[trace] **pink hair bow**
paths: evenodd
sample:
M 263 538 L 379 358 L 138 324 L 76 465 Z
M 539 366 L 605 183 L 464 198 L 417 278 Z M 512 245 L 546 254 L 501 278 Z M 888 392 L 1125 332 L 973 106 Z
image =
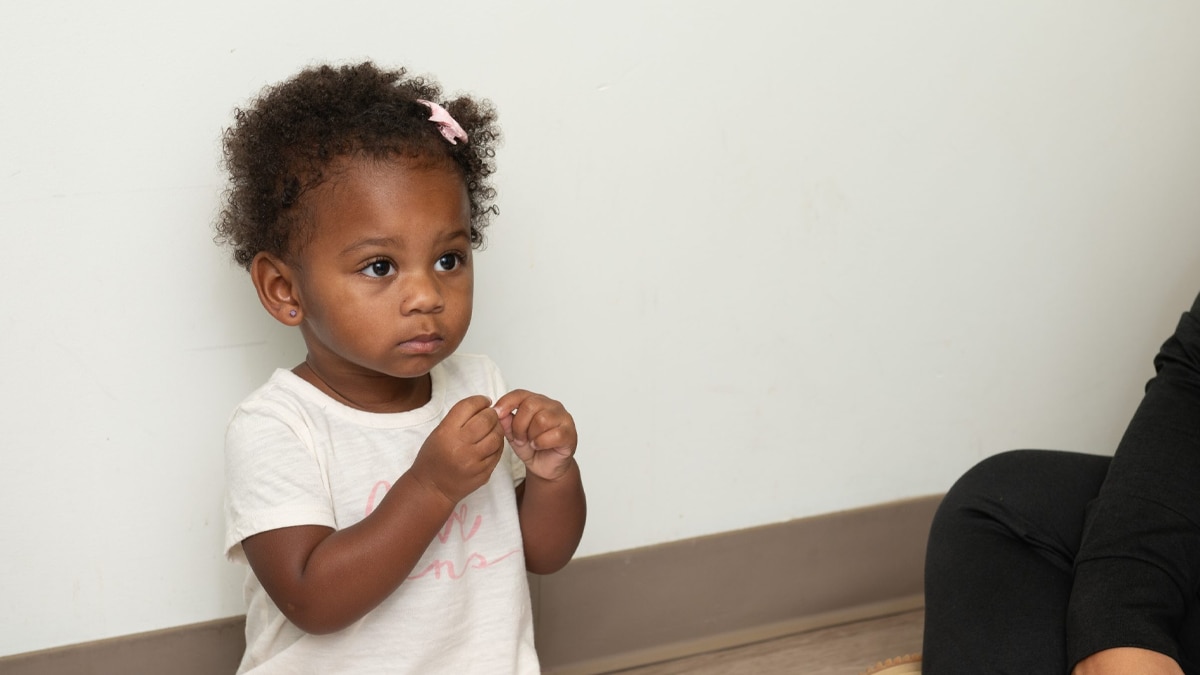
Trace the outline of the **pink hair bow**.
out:
M 438 104 L 427 100 L 418 99 L 417 101 L 429 107 L 431 114 L 429 120 L 437 124 L 440 132 L 451 144 L 457 144 L 457 140 L 468 141 L 468 136 L 462 127 L 450 114 L 445 108 Z

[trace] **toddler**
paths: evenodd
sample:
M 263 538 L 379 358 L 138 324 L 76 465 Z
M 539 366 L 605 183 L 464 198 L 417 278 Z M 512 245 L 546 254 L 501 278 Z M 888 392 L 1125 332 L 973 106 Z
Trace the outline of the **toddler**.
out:
M 526 572 L 551 573 L 570 561 L 583 531 L 586 504 L 574 455 L 578 438 L 572 416 L 557 401 L 523 390 L 508 391 L 495 365 L 484 356 L 456 354 L 472 315 L 473 256 L 494 208 L 488 178 L 499 133 L 491 105 L 464 96 L 442 103 L 437 83 L 367 64 L 310 68 L 266 92 L 241 111 L 223 141 L 231 183 L 217 229 L 238 263 L 247 269 L 264 309 L 280 323 L 298 328 L 308 349 L 305 360 L 290 370 L 278 370 L 235 410 L 226 433 L 226 554 L 231 560 L 248 562 L 246 650 L 238 673 L 538 673 Z

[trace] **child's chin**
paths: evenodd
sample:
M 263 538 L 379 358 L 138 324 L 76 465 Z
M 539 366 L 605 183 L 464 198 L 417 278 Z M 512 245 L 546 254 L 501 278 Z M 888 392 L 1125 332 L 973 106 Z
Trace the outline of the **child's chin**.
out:
M 439 353 L 410 357 L 405 363 L 378 372 L 400 379 L 412 379 L 426 376 L 437 365 L 449 355 Z

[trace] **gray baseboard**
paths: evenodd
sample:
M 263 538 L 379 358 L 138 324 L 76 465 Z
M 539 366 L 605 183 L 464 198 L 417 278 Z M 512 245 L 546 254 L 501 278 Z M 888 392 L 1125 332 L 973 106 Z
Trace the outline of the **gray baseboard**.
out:
M 941 496 L 930 496 L 576 560 L 559 573 L 539 580 L 536 634 L 544 672 L 560 675 L 606 672 L 923 606 L 924 549 L 930 522 Z
M 578 559 L 555 575 L 531 578 L 538 648 L 544 672 L 562 675 L 602 673 L 920 607 L 922 603 L 925 541 L 940 495 L 880 505 L 626 551 Z M 244 646 L 244 620 L 241 616 L 0 658 L 0 672 L 9 675 L 123 675 L 170 672 L 175 675 L 228 675 L 234 672 Z
M 229 675 L 235 672 L 244 648 L 244 616 L 229 618 L 15 655 L 0 658 L 0 673 L 11 675 Z

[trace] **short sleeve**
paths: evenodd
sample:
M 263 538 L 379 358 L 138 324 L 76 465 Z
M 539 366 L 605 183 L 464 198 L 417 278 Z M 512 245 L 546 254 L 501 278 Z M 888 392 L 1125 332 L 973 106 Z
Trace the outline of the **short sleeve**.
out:
M 234 562 L 244 560 L 240 543 L 249 536 L 281 527 L 304 525 L 336 526 L 335 514 L 326 477 L 305 426 L 296 415 L 280 406 L 261 402 L 240 407 L 234 414 L 227 429 L 225 451 L 226 490 L 225 499 L 226 527 L 226 557 Z

